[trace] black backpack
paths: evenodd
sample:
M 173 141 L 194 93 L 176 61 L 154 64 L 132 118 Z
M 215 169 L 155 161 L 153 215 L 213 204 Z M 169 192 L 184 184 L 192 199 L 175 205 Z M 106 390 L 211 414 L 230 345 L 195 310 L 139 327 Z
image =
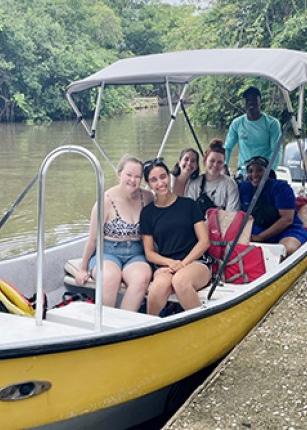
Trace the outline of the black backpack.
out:
M 205 174 L 202 177 L 202 181 L 200 187 L 200 194 L 196 201 L 205 217 L 206 213 L 206 211 L 210 208 L 215 208 L 217 207 L 210 197 L 208 196 L 204 190 L 205 188 L 206 179 Z

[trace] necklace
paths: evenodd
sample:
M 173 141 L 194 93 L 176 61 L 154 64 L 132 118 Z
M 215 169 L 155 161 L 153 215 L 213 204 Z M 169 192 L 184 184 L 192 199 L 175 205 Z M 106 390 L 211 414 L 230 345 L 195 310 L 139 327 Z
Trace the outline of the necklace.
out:
M 166 201 L 163 203 L 158 203 L 156 199 L 155 202 L 155 206 L 163 208 L 163 207 L 167 207 L 172 205 L 177 199 L 177 195 L 172 193 L 168 201 Z

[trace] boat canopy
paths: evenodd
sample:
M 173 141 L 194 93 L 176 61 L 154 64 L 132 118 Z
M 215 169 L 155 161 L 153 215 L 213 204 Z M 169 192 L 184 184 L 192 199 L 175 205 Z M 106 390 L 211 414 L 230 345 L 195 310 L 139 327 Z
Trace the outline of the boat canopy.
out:
M 165 83 L 177 83 L 184 84 L 205 75 L 239 75 L 263 77 L 274 82 L 283 89 L 290 92 L 307 82 L 307 53 L 288 49 L 256 48 L 245 48 L 229 49 L 205 49 L 173 52 L 135 57 L 119 60 L 113 64 L 83 79 L 73 82 L 68 86 L 67 93 L 71 94 L 102 85 L 123 85 Z

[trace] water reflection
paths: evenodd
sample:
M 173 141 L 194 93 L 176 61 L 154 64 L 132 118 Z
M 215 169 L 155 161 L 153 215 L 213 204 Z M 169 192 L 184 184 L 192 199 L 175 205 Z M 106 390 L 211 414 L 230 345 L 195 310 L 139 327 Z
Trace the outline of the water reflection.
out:
M 36 173 L 45 155 L 56 147 L 66 144 L 82 145 L 93 152 L 101 162 L 104 169 L 106 186 L 108 187 L 116 181 L 116 177 L 112 169 L 105 161 L 86 135 L 81 125 L 71 122 L 58 122 L 47 125 L 33 126 L 21 124 L 1 124 L 0 129 L 0 203 L 0 217 L 8 209 L 17 196 Z M 47 175 L 46 188 L 46 244 L 51 245 L 87 233 L 90 210 L 95 200 L 95 179 L 91 165 L 83 158 L 74 154 L 67 154 L 55 160 L 51 166 Z M 112 160 L 116 164 L 123 154 L 127 153 L 139 156 L 142 160 L 152 158 L 157 152 L 169 120 L 169 113 L 167 109 L 146 110 L 124 115 L 111 119 L 104 119 L 100 121 L 97 132 L 97 139 Z M 34 250 L 36 246 L 37 218 L 37 186 L 35 185 L 10 219 L 0 231 L 0 259 Z M 179 115 L 169 138 L 164 154 L 167 163 L 172 167 L 180 150 L 187 146 L 196 146 L 182 115 Z M 196 130 L 202 145 L 206 146 L 211 138 L 217 136 L 223 137 L 223 132 L 208 128 L 204 130 Z

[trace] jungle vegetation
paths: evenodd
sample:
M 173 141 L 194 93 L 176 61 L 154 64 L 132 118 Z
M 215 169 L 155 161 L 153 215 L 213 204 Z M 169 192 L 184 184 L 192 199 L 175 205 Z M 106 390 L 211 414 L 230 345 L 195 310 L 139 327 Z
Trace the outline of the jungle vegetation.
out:
M 176 6 L 163 3 L 157 0 L 12 0 L 8 1 L 0 0 L 0 121 L 31 121 L 62 120 L 74 117 L 64 97 L 65 89 L 70 82 L 81 78 L 98 70 L 120 58 L 174 50 L 227 47 L 280 47 L 307 51 L 307 0 L 291 0 L 287 1 L 273 0 L 213 0 L 200 7 L 202 2 L 187 0 Z M 240 113 L 240 95 L 248 85 L 257 83 L 264 95 L 265 109 L 272 114 L 280 108 L 281 96 L 274 86 L 260 80 L 222 79 L 200 79 L 192 85 L 190 98 L 195 102 L 191 111 L 194 120 L 200 124 L 228 125 L 231 119 Z M 147 87 L 142 89 L 112 88 L 106 91 L 102 108 L 102 115 L 114 115 L 129 109 L 129 100 L 137 94 L 161 94 L 157 88 Z M 79 101 L 82 105 L 82 111 L 89 115 L 93 108 L 95 93 L 83 96 Z

